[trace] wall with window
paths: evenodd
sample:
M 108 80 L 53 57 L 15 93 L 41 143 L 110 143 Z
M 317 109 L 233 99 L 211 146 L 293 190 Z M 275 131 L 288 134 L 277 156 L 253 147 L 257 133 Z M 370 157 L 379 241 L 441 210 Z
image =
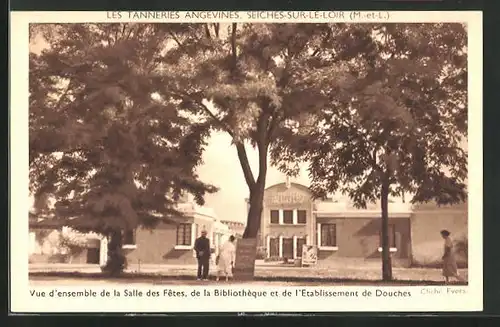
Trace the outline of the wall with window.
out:
M 124 240 L 124 248 L 129 250 L 125 252 L 130 264 L 184 264 L 195 264 L 196 260 L 193 253 L 193 249 L 195 240 L 200 234 L 203 228 L 205 228 L 212 243 L 214 243 L 213 236 L 209 223 L 194 222 L 188 218 L 185 223 L 173 224 L 161 224 L 152 230 L 142 228 L 138 228 L 134 233 L 134 238 L 131 232 L 128 233 L 128 243 L 136 243 L 126 246 Z
M 344 218 L 340 218 L 318 217 L 316 225 L 316 238 L 319 250 L 319 260 L 333 259 L 337 257 L 346 257 L 370 259 L 371 258 L 380 258 L 381 252 L 381 218 L 362 218 L 358 217 Z M 411 252 L 410 245 L 410 224 L 408 218 L 391 218 L 389 221 L 389 238 L 391 250 L 394 258 L 405 259 L 409 258 Z
M 261 227 L 259 233 L 259 246 L 268 258 L 286 258 L 291 259 L 300 257 L 302 253 L 302 245 L 307 243 L 309 239 L 307 235 L 311 235 L 313 222 L 312 211 L 313 201 L 308 188 L 302 185 L 293 183 L 289 184 L 281 183 L 272 186 L 266 189 L 264 199 L 264 205 L 261 222 Z
M 308 236 L 303 234 L 297 234 L 293 235 L 289 234 L 271 234 L 266 236 L 266 256 L 269 258 L 281 259 L 279 258 L 296 259 L 301 258 L 303 245 L 308 244 Z

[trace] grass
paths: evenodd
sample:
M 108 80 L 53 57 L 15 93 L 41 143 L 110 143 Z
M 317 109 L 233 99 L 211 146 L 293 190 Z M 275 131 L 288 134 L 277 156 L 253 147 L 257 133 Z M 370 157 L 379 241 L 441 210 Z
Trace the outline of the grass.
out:
M 192 281 L 195 279 L 192 274 L 166 275 L 159 273 L 149 273 L 125 272 L 116 277 L 110 277 L 100 273 L 64 272 L 58 272 L 54 271 L 50 272 L 29 272 L 29 278 L 38 280 L 59 278 L 64 279 L 111 280 L 118 282 L 152 283 L 156 284 L 167 281 Z M 357 278 L 312 277 L 290 276 L 255 276 L 253 281 L 257 282 L 296 283 L 313 284 L 323 285 L 325 284 L 348 285 L 369 285 L 392 286 L 420 286 L 443 285 L 443 282 L 432 280 L 414 280 L 396 279 L 386 282 L 380 280 Z M 459 283 L 453 283 L 453 285 L 467 285 L 466 281 Z M 210 279 L 215 279 L 212 275 Z

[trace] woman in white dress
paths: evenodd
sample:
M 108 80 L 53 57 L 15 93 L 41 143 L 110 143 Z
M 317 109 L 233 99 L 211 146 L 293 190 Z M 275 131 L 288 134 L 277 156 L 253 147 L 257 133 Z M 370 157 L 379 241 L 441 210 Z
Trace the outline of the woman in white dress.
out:
M 217 267 L 218 265 L 216 281 L 218 281 L 221 273 L 224 273 L 226 277 L 226 281 L 228 281 L 229 277 L 232 273 L 232 269 L 234 265 L 236 253 L 236 248 L 234 243 L 235 239 L 235 236 L 230 236 L 229 240 L 224 243 L 220 249 L 218 258 Z

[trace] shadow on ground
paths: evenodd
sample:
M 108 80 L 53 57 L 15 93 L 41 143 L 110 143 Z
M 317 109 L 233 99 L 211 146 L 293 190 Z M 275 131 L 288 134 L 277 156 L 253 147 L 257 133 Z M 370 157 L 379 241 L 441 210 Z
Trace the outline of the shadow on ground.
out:
M 196 280 L 192 275 L 187 275 L 167 276 L 158 274 L 136 273 L 125 273 L 116 277 L 111 277 L 98 273 L 64 272 L 29 272 L 30 279 L 43 280 L 43 279 L 52 280 L 57 278 L 78 280 L 79 279 L 102 281 L 112 281 L 120 283 L 146 283 L 159 284 L 166 283 L 171 284 L 176 281 L 182 281 L 183 283 Z M 444 285 L 444 282 L 425 280 L 400 280 L 396 279 L 388 282 L 364 279 L 335 278 L 327 277 L 320 278 L 300 277 L 283 277 L 279 276 L 273 277 L 267 276 L 265 277 L 255 276 L 253 282 L 271 282 L 281 283 L 304 284 L 309 286 L 330 284 L 341 285 L 399 286 L 425 286 Z M 452 282 L 451 285 L 468 285 L 468 282 Z M 209 279 L 214 280 L 214 276 Z

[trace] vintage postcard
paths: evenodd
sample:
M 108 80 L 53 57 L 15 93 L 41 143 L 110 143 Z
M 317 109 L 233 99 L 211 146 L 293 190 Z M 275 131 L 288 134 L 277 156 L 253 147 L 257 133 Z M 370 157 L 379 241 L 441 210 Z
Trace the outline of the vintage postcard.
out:
M 10 295 L 12 312 L 234 312 L 430 312 L 481 311 L 483 303 L 482 222 L 482 12 L 343 12 L 299 11 L 253 12 L 140 12 L 11 12 L 11 138 Z

